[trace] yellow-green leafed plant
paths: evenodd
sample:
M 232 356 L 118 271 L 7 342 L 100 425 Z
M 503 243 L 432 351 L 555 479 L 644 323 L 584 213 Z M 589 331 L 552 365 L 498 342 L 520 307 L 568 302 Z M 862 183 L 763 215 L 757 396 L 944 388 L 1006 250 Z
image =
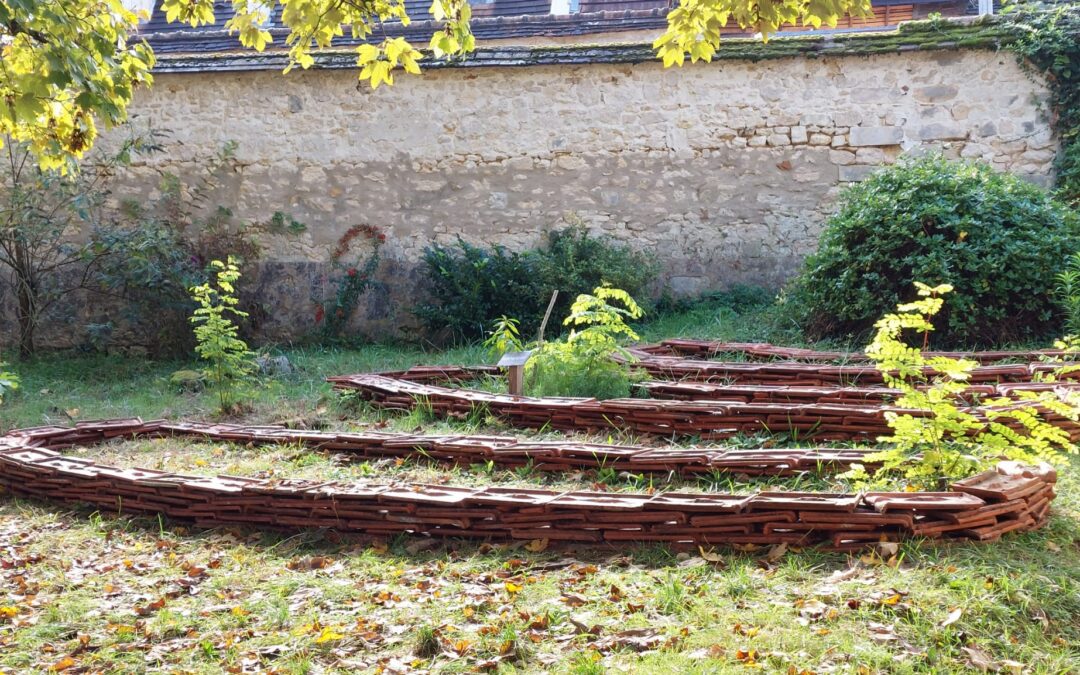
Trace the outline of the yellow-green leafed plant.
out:
M 493 322 L 491 331 L 487 339 L 483 342 L 483 346 L 487 348 L 490 355 L 494 358 L 498 358 L 508 352 L 525 350 L 525 345 L 521 337 L 518 320 L 503 315 Z
M 0 404 L 2 404 L 6 394 L 17 389 L 19 385 L 18 377 L 15 373 L 3 371 L 5 364 L 0 361 Z
M 900 475 L 915 487 L 940 487 L 946 480 L 962 477 L 1004 458 L 1029 462 L 1058 460 L 1063 454 L 1077 452 L 1065 431 L 1043 420 L 1041 410 L 1048 410 L 1077 420 L 1077 407 L 1053 392 L 1019 392 L 1015 398 L 1003 397 L 979 401 L 976 407 L 963 399 L 975 361 L 938 356 L 925 358 L 921 348 L 911 346 L 904 341 L 905 332 L 921 332 L 925 346 L 929 332 L 933 330 L 932 318 L 943 308 L 942 296 L 952 290 L 951 285 L 930 286 L 916 282 L 919 300 L 901 305 L 876 323 L 877 333 L 865 352 L 882 373 L 886 385 L 901 392 L 894 405 L 907 411 L 885 413 L 893 434 L 879 439 L 889 447 L 866 458 L 871 462 L 880 463 L 879 479 Z M 849 475 L 863 481 L 870 477 L 859 467 Z
M 153 51 L 138 35 L 139 14 L 126 8 L 123 0 L 23 0 L 0 2 L 0 91 L 5 105 L 0 106 L 0 147 L 13 141 L 26 144 L 43 169 L 67 169 L 93 145 L 100 123 L 110 127 L 123 121 L 136 88 L 152 83 Z
M 564 340 L 544 342 L 526 365 L 526 380 L 531 396 L 572 396 L 602 398 L 617 398 L 629 395 L 633 378 L 627 366 L 612 359 L 617 354 L 629 357 L 620 344 L 621 340 L 638 341 L 638 336 L 625 321 L 641 318 L 645 313 L 629 294 L 622 290 L 605 286 L 595 288 L 592 294 L 580 294 L 572 305 L 570 315 L 562 322 L 573 329 Z
M 667 15 L 667 31 L 654 41 L 653 47 L 666 67 L 683 64 L 687 57 L 693 62 L 711 60 L 720 44 L 722 29 L 731 22 L 743 29 L 758 32 L 765 41 L 785 24 L 800 24 L 817 28 L 824 26 L 835 28 L 840 17 L 848 15 L 863 17 L 872 13 L 870 0 L 682 0 Z
M 231 317 L 242 319 L 247 317 L 247 313 L 236 308 L 239 302 L 235 294 L 235 284 L 241 275 L 235 259 L 230 255 L 226 263 L 215 259 L 210 266 L 216 270 L 216 280 L 189 289 L 197 306 L 190 320 L 195 325 L 196 353 L 210 365 L 204 370 L 207 381 L 217 392 L 221 412 L 229 412 L 235 407 L 242 393 L 241 388 L 254 369 L 253 355 L 244 341 L 239 338 L 237 326 Z

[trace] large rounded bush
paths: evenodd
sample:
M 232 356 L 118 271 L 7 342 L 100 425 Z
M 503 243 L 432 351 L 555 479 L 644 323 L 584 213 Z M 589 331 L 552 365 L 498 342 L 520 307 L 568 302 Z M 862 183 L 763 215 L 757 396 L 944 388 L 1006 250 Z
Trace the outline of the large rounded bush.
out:
M 956 287 L 935 322 L 935 345 L 974 346 L 1005 343 L 1059 332 L 1059 317 L 1052 290 L 1065 258 L 1079 246 L 1080 221 L 1075 213 L 1053 200 L 1045 191 L 1009 173 L 998 173 L 985 163 L 952 162 L 938 156 L 906 160 L 878 172 L 841 194 L 839 211 L 827 221 L 818 252 L 809 257 L 789 296 L 805 330 L 813 337 L 863 337 L 879 317 L 903 301 L 913 300 L 915 280 L 933 285 L 948 283 Z

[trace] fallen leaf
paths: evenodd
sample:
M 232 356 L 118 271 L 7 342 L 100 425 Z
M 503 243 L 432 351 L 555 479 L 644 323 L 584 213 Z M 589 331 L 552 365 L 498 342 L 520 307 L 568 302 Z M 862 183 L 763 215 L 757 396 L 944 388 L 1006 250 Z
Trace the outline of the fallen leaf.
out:
M 541 539 L 535 539 L 531 541 L 524 546 L 525 549 L 531 552 L 537 553 L 545 551 L 549 545 L 549 539 L 545 538 Z
M 879 542 L 875 544 L 875 550 L 882 559 L 889 560 L 895 556 L 899 550 L 899 544 L 894 542 Z
M 587 634 L 598 635 L 601 631 L 601 625 L 594 625 L 590 626 L 572 616 L 566 618 L 574 627 L 578 634 Z
M 965 646 L 961 649 L 968 655 L 968 665 L 974 668 L 984 672 L 991 670 L 994 666 L 993 660 L 987 653 L 976 647 Z
M 331 627 L 328 626 L 323 628 L 319 635 L 315 640 L 316 644 L 322 644 L 331 641 L 339 640 L 346 636 L 343 634 L 338 632 Z
M 963 613 L 962 608 L 956 608 L 951 610 L 946 618 L 939 626 L 944 627 L 951 625 L 960 619 Z
M 621 631 L 595 642 L 595 647 L 601 651 L 608 651 L 613 648 L 627 648 L 639 652 L 648 650 L 659 646 L 665 642 L 665 638 L 654 629 L 645 628 Z
M 69 656 L 65 656 L 65 657 L 48 667 L 49 672 L 61 672 L 75 666 L 75 660 Z
M 579 595 L 568 593 L 563 593 L 561 597 L 562 601 L 572 607 L 580 607 L 588 603 L 587 599 Z
M 287 568 L 294 571 L 313 570 L 323 569 L 333 561 L 329 558 L 324 556 L 311 556 L 302 558 L 291 560 L 286 564 Z
M 458 655 L 463 656 L 469 652 L 472 648 L 472 642 L 464 638 L 453 643 L 453 649 Z
M 743 650 L 745 649 L 738 649 L 735 655 L 736 659 L 749 665 L 755 664 L 759 656 L 757 650 L 751 649 Z
M 781 543 L 775 545 L 770 548 L 765 557 L 766 562 L 775 562 L 784 556 L 788 549 L 788 545 L 785 543 Z
M 706 561 L 714 563 L 720 563 L 724 562 L 723 556 L 717 553 L 711 547 L 707 552 L 703 547 L 699 546 L 699 556 Z

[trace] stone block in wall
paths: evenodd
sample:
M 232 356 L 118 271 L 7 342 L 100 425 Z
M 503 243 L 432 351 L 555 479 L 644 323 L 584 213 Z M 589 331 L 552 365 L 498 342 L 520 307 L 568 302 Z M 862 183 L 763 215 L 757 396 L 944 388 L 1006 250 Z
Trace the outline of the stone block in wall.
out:
M 919 139 L 923 141 L 950 140 L 965 140 L 968 135 L 968 130 L 961 125 L 945 123 L 934 123 L 923 126 L 919 130 Z
M 958 93 L 958 87 L 950 85 L 932 85 L 930 86 L 917 88 L 914 92 L 914 99 L 921 103 L 936 103 L 948 101 L 954 99 Z
M 877 146 L 888 146 L 900 144 L 903 139 L 903 129 L 899 127 L 873 126 L 858 126 L 850 128 L 849 144 L 856 147 Z
M 891 159 L 889 155 L 879 147 L 864 147 L 858 149 L 855 157 L 857 162 L 861 164 L 880 164 L 889 163 Z
M 859 182 L 865 179 L 880 167 L 869 165 L 849 165 L 839 167 L 839 180 L 843 182 Z
M 809 136 L 809 141 L 810 145 L 821 146 L 829 145 L 832 140 L 831 136 L 821 133 L 814 133 Z
M 829 150 L 829 160 L 834 164 L 844 166 L 852 164 L 855 162 L 856 157 L 855 153 L 844 150 Z
M 808 133 L 805 126 L 795 126 L 790 129 L 791 141 L 795 144 L 804 144 L 808 142 Z

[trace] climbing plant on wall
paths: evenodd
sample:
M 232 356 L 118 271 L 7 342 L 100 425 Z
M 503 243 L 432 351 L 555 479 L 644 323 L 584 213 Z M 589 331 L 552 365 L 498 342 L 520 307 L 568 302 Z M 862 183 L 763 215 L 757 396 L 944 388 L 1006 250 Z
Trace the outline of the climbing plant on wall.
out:
M 377 285 L 375 274 L 380 261 L 380 250 L 387 237 L 379 228 L 365 224 L 352 226 L 339 240 L 331 255 L 331 269 L 329 281 L 335 288 L 333 296 L 315 303 L 315 323 L 321 325 L 322 337 L 333 340 L 344 337 L 345 330 L 363 295 Z M 369 246 L 366 259 L 362 253 L 355 251 L 356 244 L 367 240 Z
M 1059 196 L 1074 207 L 1080 207 L 1080 6 L 1073 4 L 1047 10 L 1038 8 L 1021 8 L 1014 14 L 1012 28 L 1018 38 L 1009 46 L 1020 56 L 1028 67 L 1040 72 L 1048 82 L 1051 92 L 1052 122 L 1061 144 L 1056 161 L 1056 177 Z

